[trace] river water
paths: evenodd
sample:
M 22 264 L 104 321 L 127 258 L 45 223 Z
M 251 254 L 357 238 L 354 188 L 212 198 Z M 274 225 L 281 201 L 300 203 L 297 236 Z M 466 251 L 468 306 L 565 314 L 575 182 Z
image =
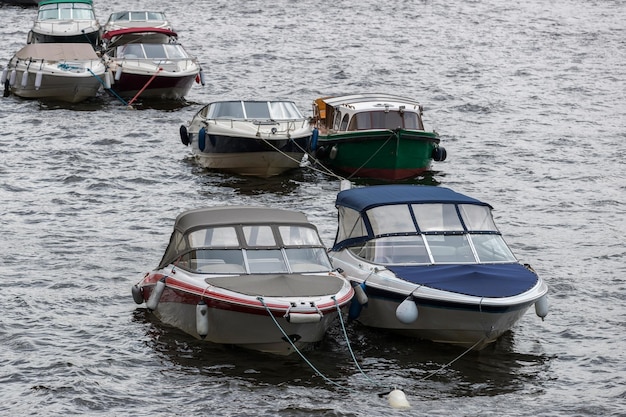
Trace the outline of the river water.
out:
M 335 416 L 415 415 L 420 416 L 617 416 L 626 414 L 626 101 L 626 9 L 622 0 L 484 1 L 441 0 L 380 2 L 372 0 L 321 2 L 309 0 L 199 0 L 192 2 L 117 0 L 94 3 L 101 23 L 115 10 L 164 10 L 173 21 L 183 45 L 203 63 L 208 85 L 195 85 L 184 104 L 166 105 L 140 104 L 132 111 L 106 95 L 75 106 L 7 98 L 0 101 L 0 415 L 108 415 Z M 332 243 L 336 218 L 334 203 L 339 180 L 307 168 L 267 181 L 209 172 L 195 165 L 177 132 L 205 102 L 221 99 L 292 98 L 308 116 L 312 101 L 319 96 L 361 92 L 378 92 L 411 96 L 424 103 L 427 128 L 438 130 L 449 159 L 434 164 L 432 173 L 411 182 L 446 186 L 493 204 L 496 221 L 516 255 L 532 266 L 550 285 L 551 312 L 543 322 L 531 311 L 494 346 L 456 359 L 462 350 L 373 332 L 352 323 L 346 324 L 348 338 L 363 373 L 354 365 L 339 323 L 307 358 L 331 383 L 318 376 L 298 355 L 282 358 L 201 343 L 160 324 L 132 300 L 130 287 L 161 259 L 176 215 L 185 209 L 221 204 L 252 204 L 303 210 L 318 228 L 326 244 Z M 36 9 L 1 5 L 1 68 L 24 43 Z M 413 407 L 407 411 L 394 410 L 378 394 L 401 387 Z

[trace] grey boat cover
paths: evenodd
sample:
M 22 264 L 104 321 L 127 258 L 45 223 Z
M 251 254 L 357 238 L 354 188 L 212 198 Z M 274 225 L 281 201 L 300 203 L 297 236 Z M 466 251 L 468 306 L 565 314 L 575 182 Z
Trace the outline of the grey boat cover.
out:
M 297 274 L 270 274 L 266 275 L 245 275 L 235 276 L 206 278 L 205 283 L 250 296 L 281 297 L 296 297 L 300 296 L 304 297 L 329 295 L 336 294 L 341 290 L 343 283 L 341 279 L 335 276 L 327 275 L 320 275 L 308 276 Z
M 100 60 L 90 43 L 40 43 L 38 44 L 28 44 L 18 51 L 15 55 L 18 59 L 24 60 L 29 59 L 37 60 L 54 61 Z
M 176 219 L 174 228 L 183 233 L 197 228 L 223 225 L 238 224 L 310 224 L 303 213 L 295 211 L 281 209 L 261 207 L 239 206 L 222 206 L 220 207 L 211 207 L 192 210 L 181 213 Z

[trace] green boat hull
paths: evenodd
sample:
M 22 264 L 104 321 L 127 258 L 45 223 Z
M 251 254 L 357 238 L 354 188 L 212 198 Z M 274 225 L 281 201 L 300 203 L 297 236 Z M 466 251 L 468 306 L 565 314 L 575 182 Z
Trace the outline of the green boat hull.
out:
M 445 150 L 439 148 L 439 136 L 434 132 L 399 130 L 356 131 L 346 132 L 318 136 L 316 158 L 327 167 L 337 172 L 347 174 L 351 177 L 372 178 L 386 180 L 401 180 L 415 177 L 430 169 L 432 159 L 445 160 Z

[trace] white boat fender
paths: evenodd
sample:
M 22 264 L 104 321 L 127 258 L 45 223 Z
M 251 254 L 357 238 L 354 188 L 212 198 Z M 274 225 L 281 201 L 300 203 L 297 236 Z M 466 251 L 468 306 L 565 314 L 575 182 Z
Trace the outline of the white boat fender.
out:
M 133 299 L 136 304 L 142 304 L 144 301 L 143 292 L 142 288 L 135 284 L 132 288 L 131 292 L 132 292 Z
M 16 69 L 13 69 L 9 77 L 9 84 L 10 86 L 14 86 L 16 81 L 17 73 Z
M 6 66 L 2 71 L 2 73 L 0 79 L 0 83 L 3 84 L 5 83 L 8 77 L 8 69 Z
M 206 303 L 202 300 L 196 305 L 196 330 L 199 336 L 203 339 L 208 335 L 209 331 L 209 324 L 208 307 Z
M 200 151 L 204 151 L 206 146 L 206 130 L 203 126 L 199 131 L 198 134 L 198 146 Z
M 396 316 L 399 321 L 405 324 L 410 324 L 417 320 L 418 316 L 418 308 L 416 303 L 412 295 L 410 295 L 396 308 Z
M 36 73 L 35 84 L 35 89 L 38 90 L 39 90 L 42 84 L 43 74 L 40 70 Z
M 111 88 L 112 83 L 111 80 L 111 75 L 110 71 L 106 71 L 104 74 L 104 88 L 108 90 L 112 89 Z
M 119 81 L 121 77 L 122 73 L 122 67 L 121 65 L 117 67 L 114 79 L 116 80 L 114 81 Z
M 322 314 L 318 313 L 306 314 L 308 313 L 293 313 L 291 312 L 284 316 L 288 322 L 293 324 L 297 324 L 316 323 L 320 322 L 322 318 Z
M 366 305 L 369 301 L 368 297 L 366 293 L 366 283 L 364 282 L 360 284 L 359 284 L 355 282 L 351 282 L 355 295 L 354 295 L 358 301 L 361 305 Z
M 156 283 L 148 300 L 146 303 L 147 308 L 153 311 L 156 310 L 166 285 L 165 277 Z
M 394 389 L 388 395 L 388 401 L 391 407 L 395 409 L 407 409 L 411 408 L 410 404 L 407 399 L 405 394 L 402 390 Z
M 548 314 L 549 310 L 549 306 L 548 299 L 547 295 L 544 295 L 537 300 L 536 299 L 535 306 L 535 310 L 536 314 L 542 319 L 542 322 Z
M 181 141 L 183 144 L 183 145 L 187 146 L 190 144 L 190 140 L 188 131 L 186 127 L 187 126 L 181 125 L 179 129 Z
M 334 145 L 330 150 L 329 154 L 329 158 L 334 160 L 336 158 L 338 150 L 336 145 Z
M 22 75 L 21 81 L 21 85 L 22 87 L 26 87 L 28 83 L 28 76 L 29 74 L 27 70 L 25 70 Z

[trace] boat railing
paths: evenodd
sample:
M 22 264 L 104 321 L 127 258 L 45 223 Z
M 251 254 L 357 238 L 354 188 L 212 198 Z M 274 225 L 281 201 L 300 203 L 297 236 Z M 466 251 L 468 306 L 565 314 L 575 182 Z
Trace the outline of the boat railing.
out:
M 231 128 L 235 128 L 235 123 L 250 123 L 257 126 L 257 130 L 260 134 L 262 126 L 280 126 L 284 124 L 286 125 L 282 129 L 274 127 L 271 129 L 276 129 L 276 133 L 285 133 L 309 127 L 308 119 L 296 120 L 277 120 L 271 119 L 265 120 L 240 118 L 240 117 L 221 116 L 219 117 L 210 119 L 206 118 L 203 120 L 206 125 L 210 124 L 219 125 L 229 124 Z

